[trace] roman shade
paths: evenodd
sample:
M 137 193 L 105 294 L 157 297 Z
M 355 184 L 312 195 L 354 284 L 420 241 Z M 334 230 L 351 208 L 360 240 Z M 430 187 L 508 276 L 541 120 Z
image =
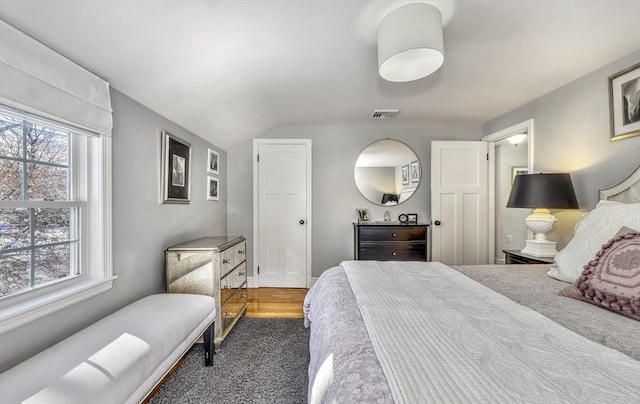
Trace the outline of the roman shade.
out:
M 51 49 L 33 39 L 0 19 L 0 102 L 8 106 L 31 112 L 62 123 L 73 126 L 93 134 L 110 135 L 112 128 L 112 114 L 109 90 L 109 84 L 104 80 Z

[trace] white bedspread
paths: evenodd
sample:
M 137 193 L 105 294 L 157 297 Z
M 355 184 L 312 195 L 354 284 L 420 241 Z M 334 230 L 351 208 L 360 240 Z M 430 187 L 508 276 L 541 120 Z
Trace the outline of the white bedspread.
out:
M 357 300 L 377 355 L 388 380 L 395 403 L 456 402 L 526 403 L 594 402 L 640 403 L 640 362 L 613 349 L 600 345 L 573 332 L 532 310 L 516 303 L 440 263 L 405 262 L 399 270 L 397 262 L 347 261 L 342 263 Z

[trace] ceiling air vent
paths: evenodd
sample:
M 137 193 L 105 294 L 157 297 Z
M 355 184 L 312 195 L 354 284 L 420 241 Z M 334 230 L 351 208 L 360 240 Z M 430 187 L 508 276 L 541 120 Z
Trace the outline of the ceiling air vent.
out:
M 399 109 L 375 109 L 371 118 L 374 119 L 388 119 L 393 118 L 399 113 Z

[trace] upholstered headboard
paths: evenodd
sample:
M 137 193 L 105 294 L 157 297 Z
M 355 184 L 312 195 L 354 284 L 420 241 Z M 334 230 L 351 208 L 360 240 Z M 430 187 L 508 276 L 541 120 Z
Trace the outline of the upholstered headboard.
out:
M 640 203 L 640 164 L 628 177 L 619 183 L 613 186 L 599 190 L 599 200 L 608 200 L 626 203 Z

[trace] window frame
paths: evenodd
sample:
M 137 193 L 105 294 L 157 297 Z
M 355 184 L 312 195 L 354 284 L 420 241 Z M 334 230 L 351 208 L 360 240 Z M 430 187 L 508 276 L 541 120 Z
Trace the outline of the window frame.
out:
M 16 328 L 111 289 L 116 278 L 113 274 L 112 262 L 111 147 L 111 136 L 98 135 L 17 109 L 0 105 L 0 113 L 61 130 L 71 134 L 71 188 L 74 193 L 69 201 L 0 201 L 0 208 L 33 207 L 78 207 L 80 211 L 78 228 L 80 243 L 78 262 L 78 274 L 68 276 L 63 279 L 41 285 L 0 298 L 0 334 Z

